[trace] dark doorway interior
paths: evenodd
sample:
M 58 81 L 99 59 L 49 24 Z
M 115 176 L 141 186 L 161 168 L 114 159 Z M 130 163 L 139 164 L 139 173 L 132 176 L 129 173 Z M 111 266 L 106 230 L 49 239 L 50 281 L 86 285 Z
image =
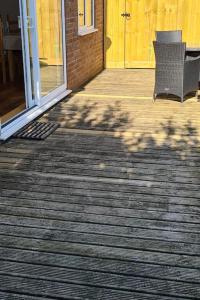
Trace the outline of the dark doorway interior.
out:
M 24 110 L 26 109 L 24 78 L 22 45 L 21 30 L 18 22 L 18 18 L 20 14 L 19 0 L 8 0 L 4 1 L 0 1 L 0 118 L 2 125 L 8 121 Z

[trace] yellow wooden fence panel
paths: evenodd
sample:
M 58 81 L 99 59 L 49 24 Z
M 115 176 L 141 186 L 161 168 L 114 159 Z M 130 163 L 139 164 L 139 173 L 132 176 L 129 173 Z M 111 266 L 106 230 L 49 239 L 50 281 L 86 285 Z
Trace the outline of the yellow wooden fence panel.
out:
M 183 39 L 187 44 L 189 46 L 200 46 L 200 7 L 199 0 L 120 0 L 105 0 L 106 28 L 105 36 L 106 44 L 106 52 L 105 56 L 106 62 L 106 67 L 123 67 L 123 54 L 124 56 L 124 66 L 128 68 L 139 68 L 154 67 L 155 63 L 153 45 L 152 43 L 155 38 L 155 30 L 183 30 Z M 119 17 L 122 12 L 124 12 L 124 3 L 125 1 L 126 11 L 132 16 L 123 19 Z
M 159 30 L 176 30 L 177 28 L 177 24 L 178 4 L 178 0 L 157 0 L 157 10 L 156 14 L 157 16 L 156 29 Z
M 200 5 L 199 0 L 178 0 L 178 4 L 179 8 L 178 13 L 178 26 L 183 32 L 183 41 L 185 41 L 186 42 L 188 46 L 193 47 L 200 46 Z
M 152 35 L 150 43 L 150 58 L 151 66 L 155 68 L 155 58 L 153 44 L 153 40 L 155 40 L 155 31 L 170 30 L 175 30 L 180 29 L 178 26 L 178 11 L 179 9 L 178 4 L 178 0 L 155 0 L 156 6 L 155 17 L 155 21 L 154 25 L 150 24 L 152 33 Z
M 125 37 L 126 35 L 125 53 L 126 61 L 125 66 L 129 68 L 143 68 L 154 67 L 155 63 L 154 56 L 153 43 L 152 43 L 155 38 L 155 30 L 176 30 L 177 26 L 178 0 L 126 0 L 127 6 L 127 11 L 131 14 L 131 18 L 126 18 L 126 30 Z
M 125 44 L 124 46 L 125 38 L 125 18 L 120 15 L 125 12 L 125 8 L 126 0 L 114 0 L 114 4 L 112 0 L 106 0 L 105 3 L 105 62 L 107 63 L 104 65 L 108 68 L 124 68 L 125 62 Z
M 129 68 L 140 67 L 151 67 L 152 63 L 150 60 L 151 52 L 152 37 L 154 32 L 154 24 L 156 20 L 154 11 L 156 10 L 156 0 L 126 0 L 126 12 L 130 13 L 130 17 L 126 17 L 125 38 L 125 67 Z

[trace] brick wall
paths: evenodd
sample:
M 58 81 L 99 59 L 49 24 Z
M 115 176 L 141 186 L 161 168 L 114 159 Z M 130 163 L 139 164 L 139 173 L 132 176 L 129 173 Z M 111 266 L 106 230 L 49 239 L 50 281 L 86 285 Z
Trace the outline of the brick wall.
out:
M 99 31 L 83 36 L 78 36 L 78 0 L 66 0 L 66 32 L 67 54 L 67 69 L 68 85 L 68 89 L 75 89 L 79 87 L 92 78 L 102 70 L 104 65 L 103 60 L 104 55 L 103 51 L 103 4 L 104 0 L 95 0 L 95 17 L 96 15 L 95 27 Z

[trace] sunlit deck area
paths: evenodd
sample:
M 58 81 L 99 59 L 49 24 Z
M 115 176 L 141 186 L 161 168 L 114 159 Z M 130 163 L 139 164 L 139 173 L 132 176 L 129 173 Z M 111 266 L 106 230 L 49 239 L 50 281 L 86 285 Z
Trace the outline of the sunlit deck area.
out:
M 182 105 L 178 99 L 158 98 L 154 104 L 152 100 L 154 77 L 154 70 L 105 70 L 81 89 L 46 113 L 41 119 L 60 122 L 61 127 L 45 141 L 33 141 L 17 139 L 11 139 L 0 146 L 0 299 L 5 300 L 75 299 L 102 300 L 157 300 L 200 299 L 200 104 L 194 96 L 190 95 Z

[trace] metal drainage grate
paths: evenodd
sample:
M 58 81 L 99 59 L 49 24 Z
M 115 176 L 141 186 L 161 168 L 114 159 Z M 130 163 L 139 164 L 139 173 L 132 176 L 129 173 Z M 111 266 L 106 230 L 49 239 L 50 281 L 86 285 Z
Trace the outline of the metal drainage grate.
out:
M 45 123 L 35 121 L 31 123 L 23 128 L 13 135 L 14 138 L 30 139 L 35 140 L 43 140 L 45 139 L 56 130 L 59 126 L 59 124 L 53 122 L 49 122 Z

